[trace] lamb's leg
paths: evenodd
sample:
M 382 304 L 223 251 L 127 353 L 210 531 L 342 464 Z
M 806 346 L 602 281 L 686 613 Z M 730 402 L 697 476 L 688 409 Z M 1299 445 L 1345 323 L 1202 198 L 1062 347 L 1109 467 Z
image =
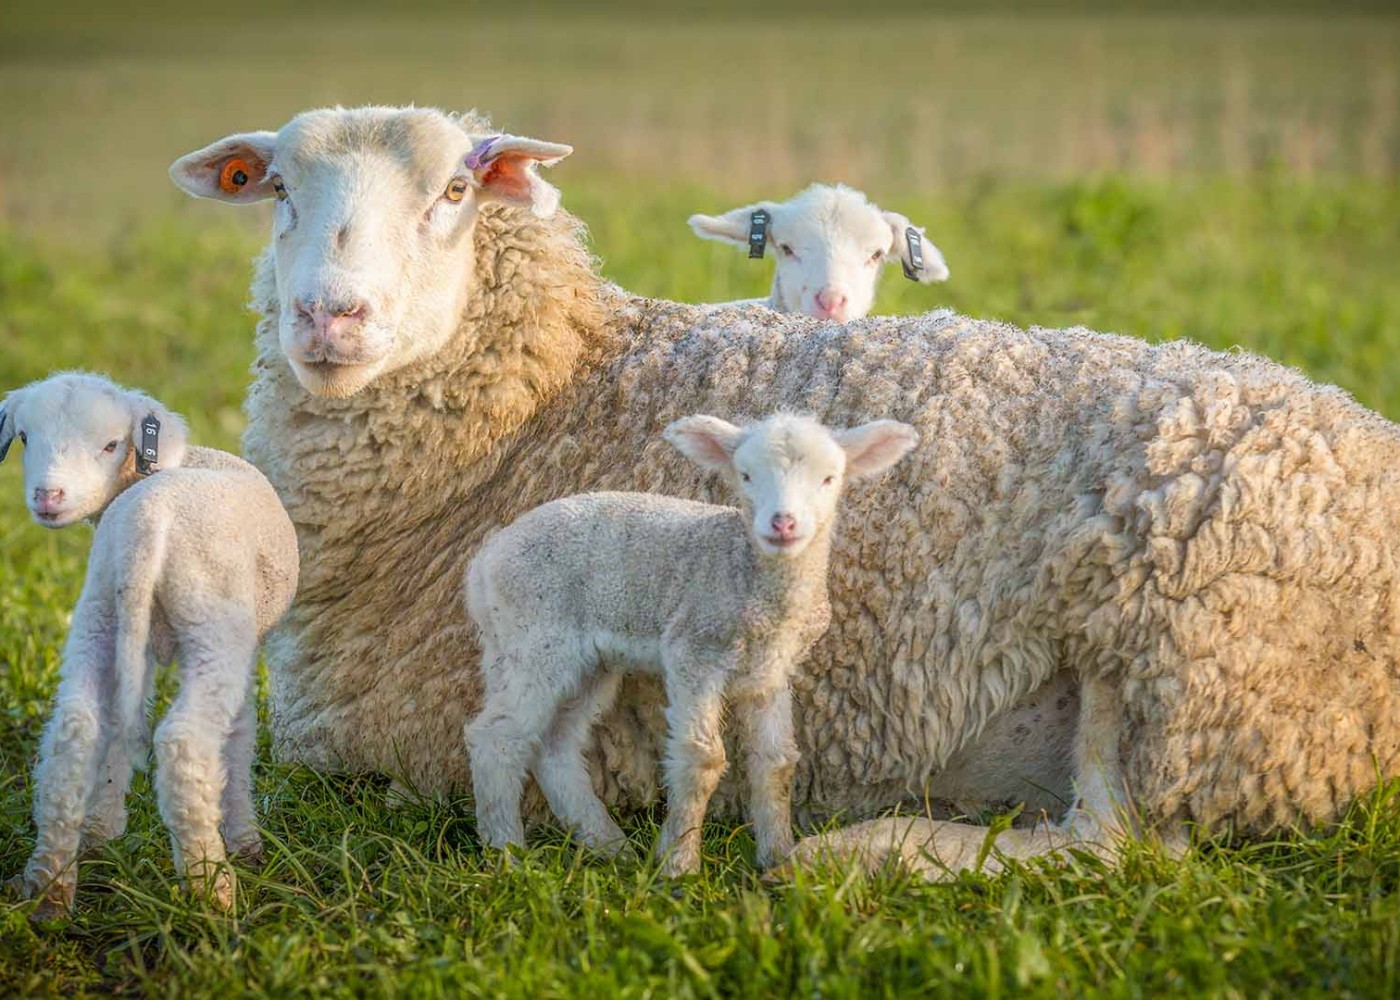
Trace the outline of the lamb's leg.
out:
M 699 868 L 701 848 L 701 827 L 708 803 L 725 769 L 726 755 L 721 733 L 724 668 L 691 663 L 678 670 L 675 664 L 666 664 L 668 704 L 667 711 L 668 732 L 665 771 L 669 807 L 656 849 L 665 875 L 677 876 L 694 872 Z
M 83 827 L 81 850 L 86 853 L 124 834 L 128 818 L 126 800 L 134 770 L 144 770 L 149 747 L 146 708 L 152 698 L 159 661 L 148 649 L 143 657 L 145 675 L 142 681 L 142 697 L 138 711 L 129 719 L 124 714 L 117 693 L 115 672 L 106 679 L 104 723 L 111 735 L 98 774 L 97 783 Z M 116 669 L 122 668 L 119 660 Z
M 766 699 L 744 705 L 741 715 L 745 728 L 745 747 L 750 815 L 757 843 L 757 863 L 766 868 L 784 859 L 794 847 L 791 817 L 791 788 L 793 774 L 799 755 L 793 729 L 790 691 L 785 687 Z
M 584 846 L 610 856 L 626 849 L 627 842 L 624 834 L 610 816 L 605 805 L 594 790 L 585 759 L 585 747 L 597 720 L 613 703 L 622 678 L 620 673 L 605 671 L 595 674 L 578 695 L 560 713 L 544 742 L 533 773 L 551 809 L 560 822 L 573 830 Z
M 464 729 L 470 761 L 478 834 L 486 845 L 498 849 L 525 843 L 520 804 L 525 778 L 556 715 L 558 704 L 570 685 L 559 678 L 580 668 L 562 662 L 559 641 L 550 642 L 541 635 L 539 644 L 528 650 L 483 652 L 494 659 L 487 667 L 487 693 L 480 712 Z
M 40 920 L 68 914 L 72 908 L 77 884 L 77 860 L 84 824 L 108 744 L 114 742 L 110 728 L 105 724 L 101 693 L 109 686 L 115 645 L 112 628 L 98 621 L 99 611 L 91 602 L 80 599 L 64 655 L 63 672 L 51 717 L 44 729 L 33 779 L 33 814 L 37 829 L 36 845 L 18 881 L 23 896 L 41 900 L 33 915 Z
M 241 616 L 180 635 L 181 678 L 179 692 L 155 732 L 156 788 L 160 814 L 171 835 L 176 871 L 186 878 L 193 891 L 209 893 L 214 904 L 225 910 L 233 906 L 235 887 L 219 828 L 222 818 L 220 806 L 228 776 L 225 771 L 225 746 L 246 700 L 251 680 L 249 669 L 257 647 L 255 623 Z
M 985 855 L 980 869 L 990 873 L 1003 869 L 1002 859 L 1063 858 L 1070 848 L 1110 859 L 1133 826 L 1118 750 L 1122 726 L 1120 693 L 1115 680 L 1085 680 L 1075 751 L 1077 803 L 1059 825 L 1043 824 L 1031 829 L 1007 829 L 992 838 L 989 828 L 920 818 L 894 817 L 874 820 L 802 840 L 791 857 L 791 864 L 807 864 L 822 859 L 874 869 L 894 861 L 929 878 L 943 878 L 978 866 L 979 855 Z
M 229 854 L 245 862 L 255 863 L 262 857 L 262 844 L 257 825 L 253 799 L 252 765 L 255 754 L 256 732 L 256 684 L 253 680 L 256 663 L 249 664 L 249 682 L 247 692 L 224 747 L 224 765 L 226 780 L 221 802 L 223 839 Z

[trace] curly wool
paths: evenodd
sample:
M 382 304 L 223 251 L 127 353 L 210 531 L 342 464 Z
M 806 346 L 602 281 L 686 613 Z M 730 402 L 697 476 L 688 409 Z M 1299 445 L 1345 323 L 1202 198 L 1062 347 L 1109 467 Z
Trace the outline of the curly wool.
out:
M 1063 671 L 1114 679 L 1124 701 L 1123 771 L 1141 814 L 1257 829 L 1332 818 L 1354 796 L 1400 769 L 1397 720 L 1397 574 L 1391 548 L 1400 501 L 1400 431 L 1342 394 L 1263 359 L 1073 330 L 1028 330 L 941 313 L 833 325 L 792 315 L 699 308 L 629 297 L 599 282 L 573 219 L 491 209 L 479 223 L 477 283 L 454 343 L 433 358 L 384 377 L 350 399 L 313 398 L 298 385 L 278 347 L 272 277 L 265 263 L 256 282 L 263 313 L 245 450 L 277 487 L 297 526 L 304 563 L 300 597 L 270 648 L 274 734 L 280 754 L 324 768 L 386 771 L 422 791 L 464 790 L 469 779 L 461 725 L 481 704 L 476 644 L 460 603 L 461 573 L 486 534 L 536 504 L 584 490 L 646 490 L 724 503 L 730 500 L 660 440 L 665 424 L 694 411 L 747 420 L 787 407 L 837 426 L 885 416 L 915 425 L 922 443 L 874 490 L 853 489 L 831 561 L 832 627 L 794 679 L 801 760 L 792 799 L 800 817 L 869 813 L 921 794 L 931 778 L 1009 710 Z M 633 679 L 599 730 L 595 783 L 611 803 L 637 805 L 655 798 L 662 697 L 653 682 Z M 732 774 L 715 797 L 716 809 L 734 810 Z

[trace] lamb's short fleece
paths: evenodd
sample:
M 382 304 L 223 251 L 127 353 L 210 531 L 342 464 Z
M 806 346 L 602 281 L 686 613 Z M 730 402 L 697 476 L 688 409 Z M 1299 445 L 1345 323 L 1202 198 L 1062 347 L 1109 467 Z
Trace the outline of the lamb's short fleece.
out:
M 593 788 L 584 754 L 595 721 L 612 704 L 624 674 L 660 673 L 668 697 L 666 767 L 669 811 L 656 849 L 668 874 L 692 873 L 699 865 L 700 825 L 726 763 L 721 717 L 728 702 L 744 735 L 749 808 L 763 866 L 785 857 L 792 848 L 790 803 L 792 773 L 797 759 L 789 685 L 792 669 L 830 624 L 827 576 L 833 524 L 843 479 L 875 475 L 902 457 L 918 440 L 912 427 L 887 420 L 833 433 L 812 419 L 783 414 L 746 429 L 706 415 L 671 423 L 664 436 L 699 466 L 724 475 L 741 499 L 741 510 L 643 493 L 595 493 L 565 498 L 535 508 L 489 540 L 468 568 L 465 601 L 482 634 L 484 708 L 466 730 L 481 836 L 496 848 L 524 841 L 519 799 L 527 770 L 534 775 L 553 811 L 588 845 L 611 853 L 626 842 Z
M 177 869 L 222 906 L 232 905 L 234 886 L 224 850 L 247 857 L 261 853 L 250 790 L 255 731 L 254 671 L 260 639 L 291 605 L 299 576 L 295 531 L 270 484 L 253 466 L 225 452 L 186 446 L 184 423 L 154 400 L 91 375 L 63 374 L 10 393 L 0 411 L 0 451 L 15 438 L 24 443 L 25 492 L 38 523 L 57 528 L 86 518 L 98 522 L 85 579 L 64 650 L 54 710 L 44 732 L 33 784 L 37 845 L 18 883 L 25 895 L 40 898 L 39 918 L 68 911 L 74 901 L 77 854 L 125 831 L 125 798 L 133 766 L 142 763 L 146 750 L 145 706 L 157 664 L 179 659 L 180 689 L 155 733 L 155 784 L 162 818 L 170 830 Z M 138 469 L 135 443 L 150 416 L 158 419 L 157 463 L 146 476 Z

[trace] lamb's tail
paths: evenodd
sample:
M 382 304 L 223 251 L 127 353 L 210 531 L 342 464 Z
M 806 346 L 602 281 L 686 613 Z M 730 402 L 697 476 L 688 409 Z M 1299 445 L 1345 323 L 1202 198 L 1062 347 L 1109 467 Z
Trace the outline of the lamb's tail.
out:
M 153 526 L 145 551 L 127 562 L 118 583 L 116 609 L 117 624 L 114 686 L 117 730 L 136 768 L 143 768 L 145 761 L 147 744 L 145 720 L 145 695 L 154 678 L 148 676 L 150 661 L 148 654 L 156 587 L 165 559 L 168 533 L 162 528 Z

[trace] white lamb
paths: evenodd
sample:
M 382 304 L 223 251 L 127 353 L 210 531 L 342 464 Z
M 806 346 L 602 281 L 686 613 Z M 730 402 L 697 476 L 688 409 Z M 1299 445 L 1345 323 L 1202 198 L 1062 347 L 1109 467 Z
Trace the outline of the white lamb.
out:
M 524 843 L 520 798 L 527 771 L 533 774 L 553 811 L 587 846 L 611 853 L 624 846 L 625 838 L 594 791 L 584 756 L 593 724 L 612 702 L 624 674 L 659 671 L 668 697 L 665 777 L 670 806 L 656 850 L 668 875 L 692 872 L 699 866 L 700 824 L 726 763 L 720 718 L 726 701 L 735 709 L 745 746 L 749 810 L 755 829 L 760 866 L 785 858 L 793 846 L 789 804 L 796 751 L 788 680 L 794 667 L 829 624 L 827 574 L 833 524 L 843 480 L 870 477 L 895 463 L 918 442 L 913 427 L 885 419 L 834 433 L 810 418 L 780 415 L 743 429 L 711 416 L 691 416 L 667 426 L 664 437 L 702 468 L 727 474 L 742 500 L 742 510 L 644 493 L 594 493 L 569 497 L 537 507 L 487 541 L 466 574 L 466 607 L 482 633 L 485 703 L 466 730 L 480 835 L 492 847 Z
M 14 439 L 24 444 L 24 490 L 30 511 L 38 524 L 57 529 L 87 518 L 98 523 L 85 579 L 65 647 L 54 711 L 45 729 L 34 779 L 35 849 L 17 883 L 24 895 L 41 899 L 37 918 L 71 911 L 76 887 L 76 855 L 124 832 L 130 772 L 146 755 L 145 707 L 157 664 L 180 660 L 180 690 L 155 733 L 156 788 L 161 816 L 171 833 L 176 869 L 223 908 L 232 906 L 234 885 L 225 854 L 255 858 L 261 850 L 250 790 L 255 731 L 255 665 L 260 639 L 290 606 L 298 582 L 298 552 L 294 529 L 270 484 L 253 466 L 225 452 L 186 446 L 185 424 L 156 401 L 92 374 L 60 374 L 10 393 L 0 408 L 0 460 Z
M 899 261 L 906 277 L 924 284 L 948 279 L 949 272 L 942 254 L 905 215 L 879 210 L 863 193 L 845 186 L 814 184 L 783 203 L 762 201 L 715 216 L 695 214 L 687 222 L 699 237 L 751 248 L 751 256 L 762 254 L 769 243 L 776 248 L 777 262 L 769 298 L 731 303 L 764 305 L 779 312 L 797 313 L 844 322 L 865 317 L 872 308 L 882 265 Z M 760 212 L 767 216 L 756 228 L 753 216 Z

